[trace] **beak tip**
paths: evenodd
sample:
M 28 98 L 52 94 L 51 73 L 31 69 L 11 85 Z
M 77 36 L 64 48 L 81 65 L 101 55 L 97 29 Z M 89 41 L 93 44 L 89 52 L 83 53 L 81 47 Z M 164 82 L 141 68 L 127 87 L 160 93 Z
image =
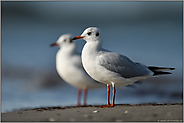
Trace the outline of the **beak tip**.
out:
M 81 36 L 77 36 L 72 39 L 72 40 L 83 39 L 85 37 Z
M 77 40 L 77 38 L 75 37 L 71 40 Z
M 57 46 L 57 43 L 52 43 L 50 46 L 50 47 Z

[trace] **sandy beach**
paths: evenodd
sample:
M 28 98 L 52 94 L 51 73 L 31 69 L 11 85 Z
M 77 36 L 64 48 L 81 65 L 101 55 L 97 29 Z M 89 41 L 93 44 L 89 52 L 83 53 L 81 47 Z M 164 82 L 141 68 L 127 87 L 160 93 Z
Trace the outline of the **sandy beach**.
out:
M 44 122 L 51 121 L 56 121 L 56 122 L 60 121 L 69 122 L 67 121 L 76 122 L 93 122 L 97 121 L 102 122 L 113 122 L 134 121 L 145 121 L 166 122 L 182 122 L 183 120 L 183 104 L 138 104 L 134 105 L 124 104 L 118 104 L 114 107 L 110 108 L 99 108 L 99 106 L 90 106 L 92 105 L 87 106 L 75 107 L 77 106 L 57 107 L 38 108 L 32 109 L 24 109 L 10 112 L 4 113 L 1 114 L 1 121 L 4 122 L 14 122 L 12 121 L 21 122 L 26 122 L 26 121 L 30 122 L 35 121 L 39 122 L 40 121 Z

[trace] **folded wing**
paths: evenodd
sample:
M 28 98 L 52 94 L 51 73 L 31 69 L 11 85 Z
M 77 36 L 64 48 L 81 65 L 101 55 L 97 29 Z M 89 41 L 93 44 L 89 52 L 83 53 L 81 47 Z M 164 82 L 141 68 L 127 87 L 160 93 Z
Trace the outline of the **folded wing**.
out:
M 107 69 L 107 70 L 120 74 L 122 77 L 127 78 L 142 76 L 147 76 L 151 74 L 152 76 L 153 74 L 153 72 L 147 68 L 148 67 L 144 65 L 139 63 L 135 63 L 132 61 L 127 57 L 123 55 L 118 54 L 113 52 L 101 51 L 101 53 L 99 55 L 99 61 L 100 65 Z

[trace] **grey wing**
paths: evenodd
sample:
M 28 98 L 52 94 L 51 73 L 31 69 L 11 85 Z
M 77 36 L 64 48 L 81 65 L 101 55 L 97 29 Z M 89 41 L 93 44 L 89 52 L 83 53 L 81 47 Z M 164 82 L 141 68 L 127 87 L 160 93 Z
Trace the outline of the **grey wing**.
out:
M 127 57 L 123 55 L 118 54 L 113 52 L 105 52 L 101 51 L 103 52 L 99 55 L 99 61 L 100 65 L 107 69 L 116 73 L 119 73 L 122 77 L 127 78 L 135 77 L 140 76 L 145 76 L 150 74 L 150 72 L 147 67 L 148 66 L 143 65 L 139 63 L 135 63 L 132 61 Z

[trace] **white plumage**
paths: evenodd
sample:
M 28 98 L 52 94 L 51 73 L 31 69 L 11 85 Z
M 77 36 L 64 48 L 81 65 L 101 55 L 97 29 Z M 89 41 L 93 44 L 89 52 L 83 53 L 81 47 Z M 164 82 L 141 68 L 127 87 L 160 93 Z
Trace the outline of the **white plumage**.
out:
M 60 47 L 56 55 L 56 68 L 58 73 L 61 77 L 64 80 L 71 85 L 79 89 L 78 105 L 80 105 L 80 104 L 79 100 L 81 91 L 79 90 L 84 89 L 86 94 L 87 94 L 87 89 L 105 87 L 105 85 L 98 82 L 93 79 L 87 74 L 82 65 L 81 57 L 79 53 L 77 53 L 76 46 L 75 42 L 73 41 L 71 35 L 67 34 L 63 34 L 65 35 L 60 36 L 56 43 L 54 43 L 50 46 L 56 46 L 56 45 Z M 84 98 L 84 100 L 84 106 L 86 103 Z

